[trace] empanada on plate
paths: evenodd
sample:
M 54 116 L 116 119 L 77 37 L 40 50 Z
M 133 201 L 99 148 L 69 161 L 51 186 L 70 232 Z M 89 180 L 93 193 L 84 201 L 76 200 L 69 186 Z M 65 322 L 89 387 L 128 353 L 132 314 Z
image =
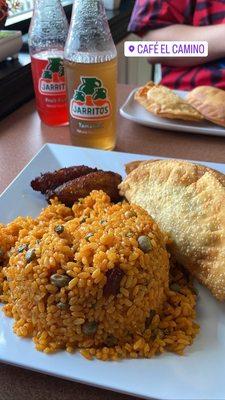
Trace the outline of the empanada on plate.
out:
M 184 161 L 172 160 L 152 160 L 141 163 L 135 169 L 135 164 L 130 164 L 129 168 L 133 170 L 119 186 L 120 194 L 126 197 L 128 201 L 144 208 L 155 220 L 164 231 L 168 233 L 172 240 L 170 247 L 171 254 L 183 265 L 202 283 L 209 288 L 215 297 L 220 300 L 225 300 L 225 175 L 206 167 Z
M 225 91 L 214 87 L 208 86 L 199 86 L 190 92 L 187 97 L 187 101 L 197 110 L 208 120 L 218 125 L 225 127 Z
M 170 89 L 164 86 L 159 84 L 157 85 L 150 81 L 145 86 L 140 88 L 135 94 L 135 100 L 139 102 L 148 111 L 152 113 L 157 116 L 172 119 L 176 119 L 190 121 L 203 121 L 203 116 L 198 111 L 189 104 Z

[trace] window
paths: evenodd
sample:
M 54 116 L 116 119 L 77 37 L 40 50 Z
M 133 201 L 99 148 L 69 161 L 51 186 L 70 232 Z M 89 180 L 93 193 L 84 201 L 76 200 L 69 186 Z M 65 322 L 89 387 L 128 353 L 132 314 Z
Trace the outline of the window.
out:
M 23 33 L 26 33 L 28 24 L 29 21 L 32 16 L 32 12 L 34 5 L 34 1 L 36 0 L 17 0 L 20 5 L 16 10 L 10 11 L 9 12 L 9 16 L 7 19 L 6 25 L 10 30 L 10 28 L 22 30 Z M 71 11 L 71 7 L 73 2 L 73 0 L 61 0 L 62 3 L 65 8 L 66 6 L 65 10 L 69 7 L 70 12 Z
M 12 11 L 9 11 L 9 18 L 16 15 L 20 15 L 32 10 L 33 9 L 33 5 L 34 1 L 32 0 L 23 0 L 18 2 L 19 4 L 18 8 Z
M 33 10 L 34 2 L 34 0 L 18 0 L 19 8 L 15 10 L 9 12 L 9 16 L 11 16 L 11 17 L 16 15 L 20 15 L 28 12 Z M 63 4 L 68 4 L 68 1 L 64 0 L 61 0 Z

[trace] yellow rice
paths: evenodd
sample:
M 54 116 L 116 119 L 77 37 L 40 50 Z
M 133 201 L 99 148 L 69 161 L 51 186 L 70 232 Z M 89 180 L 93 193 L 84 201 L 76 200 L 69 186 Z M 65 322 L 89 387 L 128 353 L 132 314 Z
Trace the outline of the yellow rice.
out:
M 78 348 L 85 357 L 89 359 L 96 357 L 103 360 L 126 358 L 151 357 L 166 350 L 182 354 L 185 347 L 191 344 L 199 329 L 195 322 L 196 296 L 189 279 L 182 269 L 172 265 L 169 275 L 169 255 L 166 249 L 166 238 L 155 223 L 144 210 L 137 206 L 126 203 L 112 205 L 108 196 L 101 191 L 94 191 L 89 196 L 75 204 L 71 209 L 55 201 L 43 210 L 36 219 L 19 217 L 7 226 L 0 225 L 0 246 L 3 253 L 0 258 L 0 300 L 5 301 L 4 311 L 6 315 L 15 319 L 14 332 L 21 337 L 32 337 L 37 349 L 46 353 L 54 352 L 58 349 L 65 349 L 70 352 Z M 104 290 L 108 277 L 107 272 L 119 266 L 123 274 L 117 293 L 106 296 Z M 56 273 L 69 276 L 70 280 L 66 287 L 58 288 L 51 283 L 51 276 Z M 137 238 L 143 234 L 151 239 L 151 251 L 145 254 L 139 247 Z M 96 323 L 97 330 L 93 335 L 87 336 L 82 328 L 87 323 Z M 29 262 L 25 259 L 27 248 L 35 250 L 35 259 Z M 62 233 L 54 232 L 57 225 L 63 225 L 64 229 Z M 21 245 L 28 245 L 26 250 L 17 252 Z M 62 302 L 66 309 L 58 308 Z M 176 292 L 169 288 L 175 287 Z

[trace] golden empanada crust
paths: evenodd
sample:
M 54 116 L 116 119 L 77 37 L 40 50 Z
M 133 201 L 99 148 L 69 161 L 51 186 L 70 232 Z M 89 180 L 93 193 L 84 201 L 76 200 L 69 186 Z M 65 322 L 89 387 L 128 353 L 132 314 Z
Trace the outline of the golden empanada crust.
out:
M 157 116 L 172 119 L 177 119 L 189 121 L 203 121 L 203 116 L 194 108 L 170 89 L 164 86 L 159 84 L 157 85 L 150 81 L 145 86 L 140 88 L 135 94 L 135 100 L 139 102 L 146 110 L 152 113 Z
M 202 283 L 209 288 L 215 297 L 220 300 L 225 300 L 225 182 L 225 176 L 219 172 L 203 166 L 176 160 L 150 160 L 149 163 L 145 161 L 132 171 L 120 185 L 120 194 L 126 197 L 128 201 L 144 208 L 155 220 L 164 231 L 168 233 L 172 240 L 170 251 L 176 258 L 183 265 Z
M 144 162 L 151 163 L 149 162 L 154 162 L 157 160 L 152 160 L 142 161 L 136 160 L 138 161 L 133 161 L 131 162 L 126 164 L 125 166 L 125 170 L 127 175 L 129 174 L 141 164 L 146 163 Z
M 225 127 L 225 91 L 214 87 L 208 86 L 199 86 L 191 91 L 188 95 L 187 98 L 188 103 L 201 113 L 206 119 L 218 125 Z

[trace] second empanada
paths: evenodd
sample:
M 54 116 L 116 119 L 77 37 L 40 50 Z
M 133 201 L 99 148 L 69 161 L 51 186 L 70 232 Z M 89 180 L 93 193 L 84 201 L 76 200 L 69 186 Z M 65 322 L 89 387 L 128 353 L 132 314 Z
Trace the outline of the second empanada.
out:
M 214 87 L 208 86 L 199 86 L 190 92 L 187 97 L 187 101 L 200 112 L 204 115 L 205 119 L 206 119 L 218 125 L 225 127 L 225 91 Z
M 189 104 L 170 89 L 160 84 L 156 85 L 150 81 L 143 87 L 138 90 L 135 95 L 135 100 L 139 102 L 148 111 L 152 113 L 157 116 L 172 119 L 177 119 L 189 121 L 202 121 L 203 117 L 200 112 L 199 112 Z

